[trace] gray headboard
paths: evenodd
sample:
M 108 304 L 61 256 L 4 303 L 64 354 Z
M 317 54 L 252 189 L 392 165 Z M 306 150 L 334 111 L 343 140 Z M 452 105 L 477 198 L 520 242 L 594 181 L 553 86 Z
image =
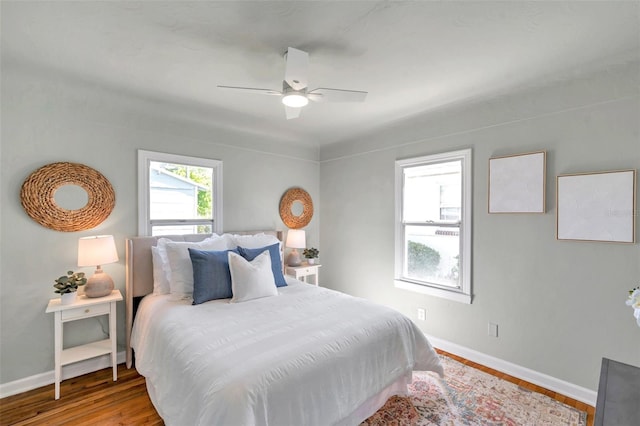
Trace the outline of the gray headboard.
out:
M 133 358 L 130 344 L 131 334 L 137 304 L 135 300 L 153 292 L 153 269 L 151 247 L 156 245 L 159 238 L 167 238 L 174 241 L 197 242 L 208 237 L 212 234 L 191 234 L 189 235 L 159 236 L 134 237 L 126 239 L 125 251 L 126 263 L 126 286 L 125 290 L 126 320 L 125 328 L 126 340 L 126 362 L 127 368 L 131 368 Z M 281 242 L 283 238 L 283 231 L 267 230 L 269 231 L 250 231 L 228 232 L 232 234 L 248 235 L 262 233 L 276 236 Z

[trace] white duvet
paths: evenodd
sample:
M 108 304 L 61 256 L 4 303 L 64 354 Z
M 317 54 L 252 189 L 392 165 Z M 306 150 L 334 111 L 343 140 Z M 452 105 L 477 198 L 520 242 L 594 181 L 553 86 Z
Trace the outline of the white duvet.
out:
M 288 280 L 291 286 L 279 288 L 279 295 L 235 304 L 220 300 L 193 306 L 187 301 L 171 301 L 168 296 L 150 295 L 144 298 L 137 313 L 132 336 L 136 368 L 146 379 L 151 399 L 167 425 L 187 426 L 194 425 L 236 426 L 247 425 L 294 426 L 328 425 L 360 422 L 356 409 L 398 379 L 411 374 L 411 370 L 428 370 L 443 373 L 437 356 L 423 334 L 410 320 L 394 310 L 330 290 Z

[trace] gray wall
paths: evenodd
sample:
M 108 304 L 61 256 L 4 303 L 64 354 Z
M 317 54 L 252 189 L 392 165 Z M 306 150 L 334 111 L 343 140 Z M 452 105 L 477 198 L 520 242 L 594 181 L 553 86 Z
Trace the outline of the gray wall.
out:
M 640 366 L 640 331 L 632 316 L 632 310 L 624 304 L 630 288 L 640 284 L 640 245 L 555 241 L 555 176 L 559 174 L 635 168 L 640 170 L 640 99 L 638 95 L 639 65 L 630 64 L 598 74 L 506 96 L 489 102 L 450 108 L 393 125 L 384 131 L 321 150 L 322 256 L 324 285 L 394 307 L 416 321 L 425 333 L 592 390 L 597 389 L 601 356 Z M 473 148 L 473 303 L 468 305 L 394 288 L 394 160 L 469 147 Z M 495 156 L 535 151 L 547 150 L 546 214 L 488 215 L 488 159 Z M 488 321 L 499 324 L 499 338 L 487 336 Z M 427 321 L 417 321 L 417 307 L 427 308 Z
M 2 71 L 2 114 L 0 190 L 1 215 L 0 220 L 0 384 L 53 370 L 53 316 L 44 312 L 49 299 L 55 297 L 52 280 L 70 269 L 91 273 L 93 268 L 77 268 L 77 240 L 84 235 L 114 234 L 121 261 L 103 267 L 124 294 L 124 238 L 137 234 L 137 149 L 143 149 L 224 160 L 224 230 L 286 229 L 279 216 L 279 200 L 287 188 L 294 186 L 305 188 L 316 202 L 316 214 L 307 229 L 307 245 L 319 247 L 319 178 L 318 151 L 316 147 L 292 146 L 279 140 L 231 129 L 208 127 L 206 115 L 185 105 L 167 103 L 118 93 L 114 88 L 99 87 L 94 83 L 56 74 L 53 70 L 43 70 L 4 61 Z M 68 233 L 52 231 L 39 225 L 28 217 L 20 204 L 20 187 L 26 177 L 39 167 L 58 160 L 82 163 L 98 170 L 110 180 L 116 193 L 116 206 L 107 220 L 92 230 Z M 100 321 L 96 318 L 67 324 L 65 328 L 65 342 L 71 345 L 103 336 Z M 118 306 L 118 341 L 124 343 L 124 307 Z

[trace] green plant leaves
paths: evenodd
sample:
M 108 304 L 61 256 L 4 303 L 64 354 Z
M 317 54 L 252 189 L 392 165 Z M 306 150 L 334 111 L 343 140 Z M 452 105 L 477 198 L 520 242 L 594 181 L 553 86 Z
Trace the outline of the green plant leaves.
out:
M 78 287 L 86 284 L 87 280 L 85 277 L 85 273 L 83 272 L 74 273 L 73 271 L 68 271 L 66 276 L 62 276 L 55 280 L 56 284 L 52 285 L 56 288 L 55 293 L 65 294 L 77 291 Z

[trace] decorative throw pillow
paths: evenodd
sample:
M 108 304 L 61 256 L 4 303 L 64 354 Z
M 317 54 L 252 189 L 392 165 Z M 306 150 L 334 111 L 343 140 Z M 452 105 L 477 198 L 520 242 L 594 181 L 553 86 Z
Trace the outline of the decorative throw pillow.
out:
M 239 253 L 236 249 L 220 251 L 206 251 L 190 248 L 188 249 L 193 268 L 193 278 L 194 282 L 193 299 L 193 305 L 200 304 L 211 300 L 224 299 L 228 299 L 232 297 L 232 290 L 231 279 L 228 256 L 228 252 Z
M 171 271 L 170 270 L 169 263 L 166 251 L 166 244 L 173 241 L 167 238 L 159 238 L 156 245 L 156 250 L 160 257 L 162 264 L 162 268 L 167 283 L 170 283 L 171 279 L 170 275 Z
M 271 258 L 267 250 L 255 257 L 252 261 L 248 261 L 241 256 L 231 251 L 228 254 L 233 296 L 230 302 L 237 303 L 263 297 L 274 296 L 278 294 L 271 268 Z
M 168 276 L 172 298 L 177 299 L 182 299 L 191 297 L 193 292 L 193 268 L 188 249 L 192 248 L 200 250 L 225 250 L 233 248 L 229 246 L 228 239 L 217 235 L 200 242 L 177 242 L 169 241 L 164 243 L 164 248 L 167 254 L 169 270 Z
M 277 287 L 282 287 L 287 286 L 282 270 L 282 264 L 280 252 L 280 242 L 266 247 L 254 248 L 238 247 L 239 254 L 247 260 L 252 261 L 257 256 L 266 250 L 270 253 L 271 266 L 274 279 Z
M 156 294 L 169 294 L 170 290 L 170 286 L 165 271 L 165 267 L 167 260 L 162 258 L 162 254 L 158 247 L 151 247 L 152 255 L 153 272 L 154 290 L 153 292 Z

